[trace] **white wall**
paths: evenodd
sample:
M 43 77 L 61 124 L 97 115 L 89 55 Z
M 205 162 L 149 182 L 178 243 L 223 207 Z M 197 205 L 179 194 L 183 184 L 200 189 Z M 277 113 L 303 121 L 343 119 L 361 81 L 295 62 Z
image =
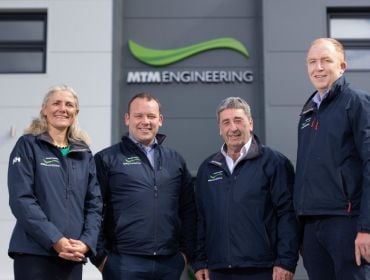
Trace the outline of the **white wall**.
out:
M 111 73 L 112 63 L 112 0 L 26 0 L 22 1 L 14 0 L 0 0 L 0 11 L 19 9 L 46 9 L 48 16 L 47 41 L 47 72 L 43 74 L 0 74 L 0 230 L 0 280 L 7 279 L 13 279 L 12 270 L 12 260 L 7 256 L 8 242 L 15 221 L 8 207 L 7 171 L 9 154 L 16 141 L 33 117 L 38 115 L 42 99 L 49 87 L 58 84 L 67 84 L 73 87 L 79 94 L 81 109 L 79 117 L 80 126 L 87 131 L 93 141 L 92 150 L 96 152 L 111 144 L 111 89 L 112 77 Z M 100 279 L 100 275 L 93 265 L 89 264 L 84 267 L 84 279 Z M 10 131 L 13 127 L 16 132 L 15 137 L 11 137 Z

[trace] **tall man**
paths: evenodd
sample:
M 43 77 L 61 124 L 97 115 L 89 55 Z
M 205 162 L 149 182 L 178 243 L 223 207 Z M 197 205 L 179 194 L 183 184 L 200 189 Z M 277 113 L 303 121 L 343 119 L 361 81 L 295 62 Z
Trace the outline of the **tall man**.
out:
M 281 154 L 261 144 L 258 139 L 253 133 L 253 123 L 249 105 L 243 99 L 236 97 L 229 97 L 222 101 L 217 112 L 217 116 L 220 133 L 225 142 L 220 151 L 212 155 L 203 162 L 198 171 L 196 190 L 196 197 L 199 209 L 199 217 L 196 261 L 193 265 L 198 280 L 208 279 L 217 280 L 291 280 L 297 263 L 299 243 L 297 233 L 297 225 L 292 202 L 291 194 L 294 178 L 293 168 L 288 159 Z
M 91 261 L 103 272 L 103 279 L 115 280 L 124 279 L 172 280 L 179 279 L 187 260 L 191 258 L 195 241 L 196 210 L 191 176 L 182 157 L 177 152 L 162 145 L 165 136 L 158 133 L 163 120 L 158 99 L 148 93 L 140 93 L 133 97 L 128 104 L 128 111 L 125 115 L 125 123 L 128 127 L 128 135 L 123 136 L 121 142 L 99 152 L 95 156 L 99 181 L 101 187 L 104 203 L 104 217 L 98 249 L 98 256 Z
M 308 75 L 311 82 L 316 89 L 304 106 L 302 111 L 298 129 L 298 147 L 296 177 L 294 192 L 294 204 L 298 215 L 304 226 L 303 253 L 304 265 L 310 278 L 314 280 L 341 279 L 349 280 L 370 279 L 370 272 L 368 263 L 370 258 L 370 96 L 365 92 L 353 89 L 346 81 L 343 74 L 346 69 L 345 53 L 342 45 L 337 40 L 329 38 L 321 38 L 314 40 L 308 51 L 307 58 Z

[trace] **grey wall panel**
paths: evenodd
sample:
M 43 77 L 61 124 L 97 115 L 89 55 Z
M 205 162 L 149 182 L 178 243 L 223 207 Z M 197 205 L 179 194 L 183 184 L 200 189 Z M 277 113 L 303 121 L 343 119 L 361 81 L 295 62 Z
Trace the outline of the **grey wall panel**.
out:
M 266 134 L 267 144 L 281 152 L 289 158 L 290 160 L 295 161 L 296 157 L 297 141 L 297 130 L 299 115 L 301 110 L 301 106 L 270 106 L 266 112 L 266 119 L 268 120 L 266 123 Z
M 124 17 L 141 17 L 145 18 L 148 17 L 155 18 L 172 17 L 176 18 L 191 17 L 254 17 L 256 13 L 257 8 L 253 0 L 234 0 L 230 1 L 218 0 L 190 0 L 186 1 L 174 0 L 158 0 L 154 1 L 140 0 L 126 0 L 125 2 Z
M 345 74 L 347 81 L 351 83 L 353 87 L 365 90 L 369 93 L 370 93 L 370 71 L 361 71 L 363 72 L 355 71 L 347 71 Z
M 279 105 L 301 105 L 305 101 L 309 94 L 313 92 L 313 88 L 309 81 L 307 76 L 306 59 L 306 52 L 279 52 L 269 52 L 264 55 L 265 59 L 265 74 L 264 79 L 265 83 L 264 87 L 266 94 L 265 99 L 266 105 L 270 106 Z
M 268 0 L 263 1 L 264 41 L 265 50 L 270 51 L 277 50 L 286 52 L 297 51 L 297 50 L 304 51 L 306 50 L 308 45 L 313 38 L 320 37 L 324 35 L 326 31 L 326 10 L 323 1 L 281 0 Z

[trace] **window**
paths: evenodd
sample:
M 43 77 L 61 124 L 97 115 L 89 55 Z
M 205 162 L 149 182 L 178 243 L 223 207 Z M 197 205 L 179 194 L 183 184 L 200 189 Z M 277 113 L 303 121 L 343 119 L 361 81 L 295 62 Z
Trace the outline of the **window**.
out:
M 346 50 L 346 54 L 349 70 L 370 70 L 370 8 L 336 8 L 334 9 L 328 9 L 328 20 L 329 36 L 338 39 L 344 46 Z
M 45 73 L 46 69 L 46 12 L 0 12 L 0 73 Z

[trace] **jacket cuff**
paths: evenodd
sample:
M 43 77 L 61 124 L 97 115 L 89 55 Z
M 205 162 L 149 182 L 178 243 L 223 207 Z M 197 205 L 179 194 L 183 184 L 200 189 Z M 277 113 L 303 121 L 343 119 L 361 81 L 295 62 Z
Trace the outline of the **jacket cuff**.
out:
M 207 263 L 204 261 L 197 261 L 190 264 L 191 267 L 195 274 L 198 270 L 207 268 Z
M 274 266 L 277 266 L 289 271 L 293 273 L 294 275 L 296 268 L 297 264 L 294 265 L 281 262 L 280 260 L 276 260 L 274 264 Z
M 360 232 L 366 233 L 370 233 L 370 227 L 363 225 L 358 225 L 357 227 L 357 231 Z

